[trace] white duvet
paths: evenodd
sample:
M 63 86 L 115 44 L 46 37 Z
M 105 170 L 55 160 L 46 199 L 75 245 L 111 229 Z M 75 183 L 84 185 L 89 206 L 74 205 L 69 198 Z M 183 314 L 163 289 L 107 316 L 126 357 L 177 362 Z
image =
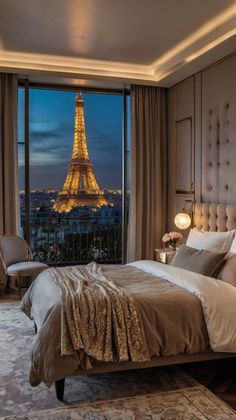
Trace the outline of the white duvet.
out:
M 236 287 L 216 279 L 175 267 L 152 261 L 143 260 L 128 264 L 146 272 L 166 280 L 176 285 L 181 287 L 190 292 L 200 299 L 202 304 L 203 312 L 209 336 L 211 348 L 216 352 L 236 352 Z

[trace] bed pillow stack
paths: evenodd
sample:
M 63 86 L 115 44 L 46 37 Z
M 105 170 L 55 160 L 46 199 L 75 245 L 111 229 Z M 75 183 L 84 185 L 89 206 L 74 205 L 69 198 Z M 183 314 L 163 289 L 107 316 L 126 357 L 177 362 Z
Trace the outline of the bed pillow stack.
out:
M 203 232 L 196 229 L 191 229 L 187 239 L 185 248 L 181 247 L 176 255 L 176 257 L 172 262 L 173 265 L 179 266 L 188 270 L 197 272 L 208 276 L 215 277 L 236 287 L 236 243 L 235 230 L 224 232 Z

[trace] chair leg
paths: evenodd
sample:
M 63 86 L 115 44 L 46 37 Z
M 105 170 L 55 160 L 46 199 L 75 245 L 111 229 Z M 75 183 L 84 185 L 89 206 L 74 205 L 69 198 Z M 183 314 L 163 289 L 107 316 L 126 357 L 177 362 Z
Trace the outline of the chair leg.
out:
M 21 301 L 21 278 L 19 275 L 17 278 L 18 286 L 19 294 L 19 298 Z
M 5 289 L 10 287 L 9 282 L 10 277 L 6 274 L 6 285 Z

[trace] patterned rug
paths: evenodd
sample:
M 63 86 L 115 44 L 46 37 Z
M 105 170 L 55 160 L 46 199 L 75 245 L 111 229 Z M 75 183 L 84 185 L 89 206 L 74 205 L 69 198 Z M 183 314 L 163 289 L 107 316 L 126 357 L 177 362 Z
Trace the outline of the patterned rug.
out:
M 83 420 L 146 420 L 150 419 L 157 420 L 231 420 L 236 419 L 236 415 L 231 408 L 226 405 L 203 386 L 196 386 L 196 387 L 162 393 L 157 393 L 126 398 L 89 404 L 82 404 L 77 407 L 62 409 L 57 409 L 34 412 L 24 415 L 5 417 L 1 419 L 12 420 L 16 419 L 21 420 Z
M 18 304 L 0 304 L 0 375 L 0 417 L 22 414 L 25 419 L 31 418 L 24 415 L 30 412 L 60 408 L 67 406 L 73 407 L 80 404 L 89 404 L 89 408 L 93 402 L 112 400 L 127 397 L 124 401 L 134 401 L 130 397 L 139 397 L 151 394 L 195 387 L 198 383 L 178 367 L 154 368 L 125 372 L 119 372 L 107 374 L 101 374 L 81 377 L 67 378 L 66 381 L 64 401 L 60 402 L 56 399 L 54 387 L 48 388 L 43 384 L 35 388 L 31 387 L 28 381 L 30 362 L 30 357 L 29 353 L 31 344 L 34 338 L 34 329 L 33 324 L 20 310 Z M 60 417 L 60 411 L 56 415 L 55 419 L 66 418 L 72 418 L 70 412 L 66 411 L 69 417 Z M 105 419 L 102 413 L 100 417 L 91 417 L 95 419 Z M 128 418 L 118 415 L 117 419 Z M 108 403 L 115 406 L 116 402 Z M 82 418 L 92 418 L 86 416 Z M 48 417 L 38 417 L 43 419 Z M 147 397 L 151 401 L 151 397 Z

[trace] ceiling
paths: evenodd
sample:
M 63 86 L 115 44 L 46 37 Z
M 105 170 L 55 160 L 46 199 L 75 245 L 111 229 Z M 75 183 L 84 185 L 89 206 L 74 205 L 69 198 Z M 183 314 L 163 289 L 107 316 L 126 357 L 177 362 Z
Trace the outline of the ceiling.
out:
M 114 82 L 125 83 L 133 82 L 169 86 L 236 50 L 236 1 L 227 0 L 30 0 L 0 0 L 0 71 L 12 71 L 48 80 L 52 77 L 59 78 L 107 80 Z

